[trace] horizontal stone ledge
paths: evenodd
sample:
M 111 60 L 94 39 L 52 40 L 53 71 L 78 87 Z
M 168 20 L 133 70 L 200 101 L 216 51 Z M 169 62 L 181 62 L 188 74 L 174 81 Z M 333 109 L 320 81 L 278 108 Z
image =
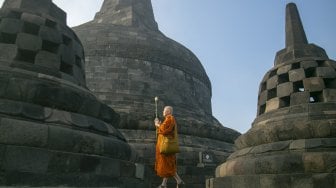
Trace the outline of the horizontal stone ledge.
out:
M 254 175 L 234 176 L 230 176 L 215 178 L 208 179 L 206 182 L 206 188 L 238 188 L 236 187 L 243 188 L 297 188 L 301 187 L 308 188 L 327 188 L 336 187 L 336 173 L 314 173 L 310 174 L 299 173 L 295 174 L 278 174 L 274 175 L 272 174 Z
M 125 140 L 121 133 L 110 124 L 96 118 L 81 114 L 44 107 L 39 105 L 17 101 L 2 99 L 0 99 L 0 118 L 2 114 L 8 115 L 14 119 L 24 119 L 28 121 L 36 121 L 43 124 L 57 124 L 65 126 L 72 126 L 73 128 L 77 128 L 88 131 L 92 131 L 99 134 L 106 134 L 117 137 L 122 140 Z
M 232 154 L 229 158 L 229 159 L 233 159 L 238 157 L 247 156 L 253 156 L 268 153 L 277 152 L 281 152 L 281 151 L 285 152 L 306 151 L 310 151 L 314 152 L 314 149 L 317 149 L 319 151 L 335 151 L 336 153 L 336 138 L 314 138 L 310 139 L 305 139 L 293 140 L 281 141 L 254 146 L 245 148 L 238 150 Z

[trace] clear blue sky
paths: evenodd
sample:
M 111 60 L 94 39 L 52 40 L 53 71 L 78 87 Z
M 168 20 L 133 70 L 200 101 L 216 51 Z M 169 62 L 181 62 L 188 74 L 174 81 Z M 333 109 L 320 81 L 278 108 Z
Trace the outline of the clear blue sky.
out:
M 167 36 L 181 43 L 192 51 L 201 61 L 211 81 L 213 94 L 212 99 L 213 114 L 223 125 L 237 130 L 243 133 L 247 131 L 256 116 L 257 106 L 257 98 L 260 81 L 266 72 L 273 67 L 273 63 L 276 52 L 284 48 L 285 38 L 285 7 L 287 3 L 293 2 L 297 4 L 309 43 L 314 43 L 324 48 L 331 59 L 336 59 L 336 0 L 295 0 L 291 1 L 285 0 L 152 0 L 155 17 L 161 31 Z M 67 12 L 69 26 L 75 26 L 93 19 L 95 13 L 99 10 L 103 0 L 54 0 L 54 3 Z

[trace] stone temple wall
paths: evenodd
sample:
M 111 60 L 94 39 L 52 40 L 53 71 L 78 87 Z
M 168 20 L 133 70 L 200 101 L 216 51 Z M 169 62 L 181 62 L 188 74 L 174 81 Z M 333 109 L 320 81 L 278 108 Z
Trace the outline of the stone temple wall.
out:
M 11 186 L 18 187 L 27 186 L 98 187 L 102 186 L 117 187 L 149 187 L 148 183 L 143 178 L 141 166 L 134 163 L 136 156 L 135 152 L 126 141 L 125 137 L 113 126 L 119 124 L 119 115 L 112 109 L 100 101 L 86 88 L 85 79 L 84 51 L 82 45 L 77 36 L 66 24 L 66 14 L 49 0 L 6 0 L 0 10 L 0 186 Z

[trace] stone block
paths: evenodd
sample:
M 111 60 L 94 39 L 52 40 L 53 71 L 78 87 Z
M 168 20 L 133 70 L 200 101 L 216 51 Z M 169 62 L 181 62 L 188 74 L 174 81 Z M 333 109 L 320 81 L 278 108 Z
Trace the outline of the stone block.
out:
M 314 174 L 313 176 L 313 180 L 314 188 L 317 187 L 322 187 L 320 188 L 324 187 L 326 188 L 329 187 L 334 187 L 335 183 L 335 179 L 333 174 L 331 173 L 332 174 L 326 173 L 323 173 L 319 174 Z
M 277 75 L 279 75 L 287 73 L 291 70 L 291 65 L 289 64 L 290 65 L 285 65 L 278 68 L 277 73 Z
M 0 56 L 0 60 L 3 61 L 8 61 L 10 64 L 15 57 L 16 57 L 17 51 L 18 50 L 17 45 L 13 44 L 6 44 L 0 43 L 0 52 L 1 50 Z M 2 65 L 2 62 L 1 63 Z
M 111 124 L 113 126 L 117 126 L 119 123 L 120 118 L 119 114 L 115 113 L 115 111 L 111 108 L 108 106 L 104 104 L 102 104 L 99 111 L 99 115 L 98 117 L 104 121 Z
M 145 172 L 145 168 L 144 164 L 136 163 L 135 162 L 136 169 L 135 173 L 135 177 L 143 180 L 145 177 L 144 178 Z
M 74 65 L 73 68 L 73 76 L 82 83 L 85 83 L 85 76 L 83 72 L 83 69 L 79 68 L 78 66 Z
M 5 159 L 6 147 L 5 145 L 0 145 L 0 172 L 4 170 Z M 0 184 L 1 182 L 1 178 L 0 179 Z M 1 174 L 0 176 L 1 177 Z
M 48 147 L 49 149 L 62 151 L 79 153 L 96 154 L 102 154 L 103 148 L 104 147 L 103 143 L 103 139 L 99 136 L 92 133 L 88 133 L 81 131 L 77 131 L 67 128 L 63 128 L 54 126 L 50 126 L 49 128 Z
M 267 95 L 268 93 L 266 89 L 265 92 L 264 90 L 261 94 L 260 92 L 258 103 L 258 105 L 262 105 L 266 103 L 267 99 Z
M 331 127 L 335 126 L 331 124 L 331 122 L 323 120 L 311 120 L 310 123 L 311 123 L 310 128 L 310 130 L 314 137 L 330 137 L 332 129 L 331 128 Z
M 85 128 L 89 128 L 90 126 L 88 122 L 88 118 L 87 120 L 88 117 L 80 114 L 74 113 L 70 113 L 71 121 L 72 124 L 78 127 Z
M 301 69 L 296 69 L 289 71 L 289 81 L 293 82 L 298 81 L 300 81 L 304 79 L 305 77 L 305 72 L 303 68 L 299 68 Z
M 118 178 L 121 177 L 122 170 L 122 162 L 117 160 L 111 159 L 104 158 L 100 159 L 99 163 L 95 169 L 95 173 L 98 175 L 107 176 L 114 178 Z M 93 167 L 92 169 L 94 169 Z
M 304 104 L 309 103 L 310 97 L 310 93 L 305 91 L 303 92 L 292 93 L 290 97 L 290 104 L 291 106 L 294 105 Z
M 0 31 L 5 33 L 16 34 L 20 32 L 21 32 L 23 25 L 23 21 L 17 19 L 7 18 L 3 18 L 0 23 Z
M 302 61 L 301 63 L 301 67 L 304 69 L 313 68 L 318 66 L 317 62 L 315 61 Z
M 21 103 L 13 102 L 10 100 L 0 100 L 0 112 L 6 114 L 19 116 L 20 115 L 22 111 L 22 107 L 23 105 Z
M 46 125 L 30 122 L 18 120 L 3 118 L 2 120 L 1 118 L 0 131 L 0 143 L 6 144 L 17 145 L 29 146 L 36 147 L 45 147 L 47 144 L 48 131 L 48 127 Z
M 58 8 L 55 4 L 51 4 L 50 13 L 50 15 L 59 20 L 61 23 L 66 24 L 66 14 L 62 9 Z
M 129 162 L 125 161 L 121 161 L 120 166 L 120 175 L 123 177 L 128 177 L 130 178 L 135 176 L 136 170 L 136 165 L 135 167 L 134 163 Z
M 99 170 L 99 167 L 101 164 L 101 159 L 96 156 L 92 155 L 84 155 L 80 157 L 80 162 L 79 171 L 82 173 L 93 173 L 93 172 L 97 173 L 97 169 L 98 170 Z M 121 169 L 116 169 L 117 172 L 121 171 L 119 170 Z M 98 171 L 98 173 L 100 172 Z
M 266 106 L 265 113 L 269 112 L 273 110 L 279 109 L 280 107 L 280 99 L 278 98 L 274 98 L 270 100 L 269 99 L 266 103 Z
M 293 83 L 291 82 L 288 82 L 280 84 L 277 86 L 277 97 L 282 98 L 280 97 L 290 96 L 293 92 Z
M 50 153 L 46 150 L 30 147 L 8 146 L 7 147 L 5 157 L 6 162 L 5 167 L 6 171 L 17 171 L 40 174 L 48 172 L 47 171 L 48 165 L 50 157 Z
M 84 54 L 82 45 L 76 41 L 73 41 L 72 46 L 73 50 L 78 57 L 82 57 L 83 55 Z
M 41 49 L 42 47 L 42 41 L 40 37 L 29 34 L 23 33 L 19 33 L 17 37 L 16 44 L 17 44 L 19 49 L 27 50 L 32 51 L 37 51 Z
M 323 101 L 326 102 L 336 102 L 336 89 L 324 89 L 323 92 Z
M 267 80 L 267 89 L 271 89 L 276 87 L 278 84 L 278 76 L 276 76 L 278 75 L 274 76 Z
M 64 62 L 69 65 L 74 65 L 75 63 L 75 54 L 74 54 L 72 49 L 67 46 L 62 44 L 61 46 L 60 44 L 60 49 L 61 61 Z
M 296 175 L 291 175 L 291 187 L 296 188 L 314 188 L 313 186 L 313 182 L 311 176 L 303 174 L 298 174 Z
M 60 67 L 60 57 L 57 55 L 56 54 L 45 51 L 39 51 L 36 56 L 35 59 L 35 65 L 42 66 L 40 67 L 44 67 L 53 71 L 59 71 Z
M 324 160 L 324 154 L 321 152 L 306 152 L 308 153 L 304 153 L 302 158 L 303 160 L 305 171 L 305 173 L 320 173 L 325 172 L 326 168 Z
M 44 112 L 44 108 L 42 106 L 30 104 L 28 103 L 23 103 L 22 108 L 22 109 L 21 113 L 23 117 L 35 120 L 40 120 L 40 121 L 45 119 Z
M 95 131 L 103 132 L 104 133 L 108 133 L 108 130 L 104 122 L 100 120 L 94 118 L 88 117 L 87 116 L 89 126 L 90 128 L 91 129 Z
M 62 37 L 60 33 L 55 29 L 49 27 L 43 26 L 42 25 L 40 29 L 39 36 L 43 39 L 41 40 L 46 40 L 57 44 L 61 44 L 63 41 L 62 42 Z
M 33 11 L 42 14 L 49 14 L 49 9 L 51 5 L 51 1 L 50 0 L 44 1 L 46 0 L 21 0 L 21 2 L 18 7 L 14 7 L 17 8 L 27 10 Z M 13 6 L 12 8 L 14 8 Z
M 291 178 L 289 176 L 281 175 L 264 175 L 260 177 L 260 187 L 263 188 L 291 188 Z
M 24 100 L 25 96 L 24 97 L 24 92 L 27 88 L 27 81 L 13 77 L 9 79 L 8 84 L 6 90 L 6 94 L 5 94 L 7 99 L 17 100 L 20 101 Z M 22 109 L 21 110 L 22 112 Z
M 30 13 L 24 12 L 23 14 L 22 12 L 21 20 L 25 21 L 39 25 L 40 25 L 40 26 L 45 24 L 45 20 L 47 19 L 44 18 Z
M 48 173 L 53 173 L 51 174 L 58 173 L 62 174 L 65 173 L 78 173 L 80 168 L 80 161 L 81 155 L 73 153 L 56 151 L 52 151 L 51 154 L 48 166 Z
M 336 167 L 335 163 L 336 159 L 336 154 L 333 152 L 329 152 L 325 154 L 323 160 L 324 158 L 324 161 L 326 169 L 325 173 L 326 172 L 331 173 L 335 171 Z
M 319 77 L 313 77 L 311 78 L 307 78 L 303 80 L 303 84 L 305 89 L 306 90 L 310 92 L 321 91 L 325 88 L 325 85 L 323 79 Z
M 114 158 L 119 159 L 128 160 L 131 151 L 129 145 L 123 142 L 112 137 L 108 138 L 105 138 L 103 142 L 104 142 L 103 149 L 104 152 L 103 153 Z
M 336 62 L 332 60 L 328 60 L 324 62 L 329 66 L 334 67 L 332 68 L 336 69 Z
M 334 68 L 330 67 L 317 67 L 316 70 L 316 75 L 317 77 L 330 78 L 335 78 L 336 76 L 336 72 Z

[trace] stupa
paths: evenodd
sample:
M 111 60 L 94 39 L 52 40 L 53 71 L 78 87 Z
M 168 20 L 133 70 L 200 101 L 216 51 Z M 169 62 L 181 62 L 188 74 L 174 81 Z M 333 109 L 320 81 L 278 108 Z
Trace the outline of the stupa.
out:
M 137 174 L 141 172 L 134 162 L 135 158 L 135 152 L 127 143 L 124 137 L 114 126 L 118 125 L 119 115 L 112 109 L 100 101 L 86 88 L 84 51 L 82 45 L 77 36 L 66 24 L 66 13 L 59 8 L 49 0 L 6 0 L 0 11 L 0 186 L 26 186 L 99 187 L 103 186 L 116 187 L 149 187 Z
M 234 143 L 238 150 L 228 157 L 228 161 L 216 168 L 216 178 L 207 180 L 207 187 L 212 188 L 232 187 L 249 188 L 302 188 L 336 187 L 336 149 L 336 62 L 328 58 L 325 50 L 314 44 L 308 43 L 297 8 L 294 3 L 289 3 L 286 8 L 286 48 L 276 53 L 274 67 L 268 71 L 261 82 L 259 91 L 257 116 L 248 132 L 240 136 Z
M 174 113 L 178 124 L 180 136 L 181 152 L 178 157 L 179 172 L 186 180 L 190 187 L 204 187 L 204 178 L 213 176 L 212 170 L 217 165 L 225 161 L 229 154 L 234 151 L 233 146 L 234 139 L 241 135 L 236 131 L 225 127 L 213 117 L 211 106 L 211 83 L 201 63 L 195 55 L 185 47 L 164 35 L 159 29 L 155 20 L 150 0 L 105 0 L 100 10 L 92 21 L 73 28 L 81 40 L 85 49 L 87 86 L 100 99 L 118 112 L 121 116 L 118 128 L 129 142 L 138 152 L 140 161 L 150 166 L 154 164 L 155 157 L 154 148 L 156 137 L 153 122 L 155 115 L 155 108 L 154 97 L 159 96 L 159 115 L 166 104 L 174 107 Z

